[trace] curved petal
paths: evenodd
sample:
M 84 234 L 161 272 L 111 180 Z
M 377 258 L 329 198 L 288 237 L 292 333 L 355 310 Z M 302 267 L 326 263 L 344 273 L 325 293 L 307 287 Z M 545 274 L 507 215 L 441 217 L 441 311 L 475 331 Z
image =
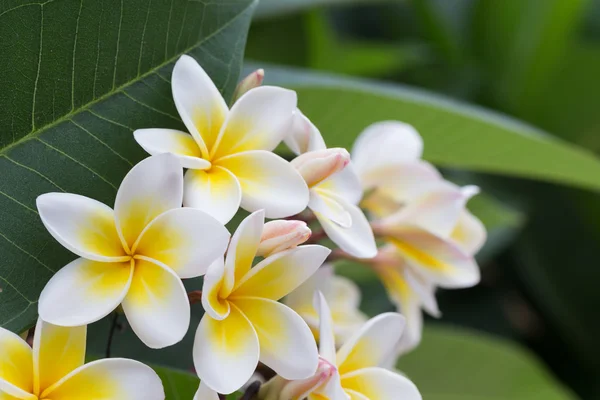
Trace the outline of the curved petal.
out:
M 265 151 L 250 151 L 217 160 L 218 165 L 227 169 L 236 176 L 241 186 L 242 194 L 241 207 L 250 212 L 264 209 L 266 218 L 282 218 L 297 214 L 304 210 L 308 204 L 309 194 L 308 188 L 304 180 L 287 161 L 273 153 Z
M 315 292 L 314 297 L 315 309 L 317 310 L 319 317 L 319 355 L 331 363 L 336 364 L 336 348 L 333 327 L 332 315 L 324 295 L 320 292 Z
M 484 245 L 487 239 L 487 235 L 486 228 L 480 220 L 467 210 L 463 210 L 459 217 L 458 221 L 451 234 L 450 237 L 462 250 L 469 254 L 475 255 Z
M 122 239 L 130 249 L 148 224 L 155 218 L 166 211 L 181 207 L 183 195 L 183 171 L 179 160 L 173 154 L 161 154 L 144 159 L 131 169 L 122 182 L 117 194 L 115 202 L 115 210 L 116 222 Z
M 204 382 L 200 382 L 199 388 L 195 395 L 193 400 L 219 400 L 219 396 L 218 396 L 217 392 L 216 392 L 208 387 Z
M 234 234 L 230 242 L 225 263 L 225 268 L 224 281 L 220 291 L 220 296 L 224 298 L 228 297 L 237 283 L 250 271 L 260 243 L 264 225 L 264 210 L 259 210 L 246 217 L 240 224 Z
M 203 210 L 224 224 L 230 221 L 239 209 L 242 198 L 242 190 L 239 181 L 231 172 L 224 168 L 218 166 L 214 166 L 209 170 L 205 171 L 195 170 L 189 170 L 185 173 L 184 186 L 184 195 L 183 202 L 186 207 L 191 207 Z
M 362 368 L 378 366 L 394 351 L 400 339 L 405 325 L 405 321 L 404 317 L 397 313 L 385 313 L 372 318 L 341 347 L 337 354 L 337 364 L 341 375 L 355 371 Z
M 165 400 L 165 395 L 161 380 L 151 368 L 137 361 L 126 359 L 113 358 L 95 361 L 85 365 L 72 372 L 43 393 L 41 398 L 49 398 L 53 400 L 97 399 L 159 400 Z
M 31 393 L 33 393 L 34 381 L 32 355 L 32 351 L 28 344 L 17 335 L 3 328 L 0 328 L 0 358 L 0 391 L 19 398 L 24 398 Z
M 327 179 L 320 183 L 315 187 L 320 191 L 324 191 L 335 196 L 340 197 L 352 204 L 357 205 L 363 197 L 363 189 L 360 181 L 352 163 L 350 163 L 342 170 L 334 174 Z
M 298 312 L 303 311 L 314 311 L 314 295 L 316 291 L 321 291 L 325 296 L 327 298 L 331 291 L 333 275 L 334 274 L 333 265 L 325 263 L 312 275 L 307 280 L 285 297 L 284 302 L 287 305 Z
M 426 193 L 442 183 L 450 184 L 445 181 L 439 172 L 434 166 L 427 162 L 419 160 L 420 161 L 399 164 L 377 170 L 370 174 L 361 176 L 361 180 L 365 189 L 378 188 L 397 202 L 404 203 L 409 202 L 418 197 Z
M 348 389 L 344 389 L 344 392 L 350 397 L 347 397 L 351 400 L 370 400 L 370 399 L 362 394 L 352 390 Z
M 297 155 L 312 151 L 322 150 L 326 149 L 326 145 L 321 134 L 314 124 L 298 109 L 296 109 L 293 116 L 292 125 L 289 132 L 284 139 L 285 144 Z
M 307 245 L 285 251 L 266 258 L 249 271 L 232 292 L 229 298 L 242 297 L 259 297 L 274 300 L 278 300 L 293 291 L 311 276 L 323 263 L 331 251 L 321 245 Z
M 292 122 L 292 118 L 297 102 L 297 97 L 294 91 L 272 86 L 262 86 L 248 91 L 236 101 L 229 113 L 220 132 L 215 146 L 211 151 L 211 158 L 215 160 L 225 156 L 252 150 L 262 150 L 271 151 L 280 143 L 288 132 Z
M 39 303 L 39 314 L 43 320 L 55 325 L 66 326 L 77 326 L 86 325 L 99 320 L 119 306 L 129 289 L 133 273 L 132 262 L 114 263 L 101 263 L 80 258 L 72 262 L 57 272 L 46 285 L 40 296 Z
M 155 261 L 144 257 L 144 259 L 136 258 L 133 277 L 130 289 L 125 298 L 122 305 L 128 321 L 132 329 L 141 340 L 150 348 L 157 349 L 170 346 L 182 340 L 188 330 L 190 322 L 190 305 L 187 293 L 179 277 L 166 266 Z
M 343 228 L 350 228 L 352 225 L 352 219 L 350 213 L 337 201 L 336 197 L 328 195 L 328 191 L 321 192 L 318 187 L 310 190 L 310 196 L 308 206 L 313 212 L 318 213 L 329 220 Z
M 172 269 L 180 278 L 191 278 L 205 274 L 208 267 L 212 262 L 225 253 L 229 239 L 229 233 L 223 225 L 211 216 L 199 210 L 191 208 L 178 208 L 163 213 L 153 220 L 141 234 L 138 243 L 134 245 L 135 253 L 156 260 Z
M 219 257 L 208 269 L 203 281 L 202 294 L 201 300 L 204 310 L 213 318 L 217 320 L 225 319 L 230 314 L 230 303 L 219 295 L 224 279 L 225 270 L 223 257 Z
M 196 333 L 193 351 L 194 363 L 197 374 L 206 385 L 220 393 L 229 394 L 241 388 L 250 378 L 254 372 L 259 360 L 259 342 L 256 332 L 246 317 L 233 305 L 228 317 L 219 321 L 212 318 L 207 314 L 203 316 Z
M 314 213 L 328 237 L 343 250 L 353 256 L 359 258 L 373 258 L 377 253 L 377 248 L 373 232 L 367 219 L 360 208 L 340 198 L 335 198 L 346 210 L 350 215 L 352 219 L 352 225 L 348 228 L 344 228 L 330 220 L 323 215 L 317 212 Z
M 205 157 L 208 157 L 210 149 L 214 146 L 228 112 L 228 108 L 222 96 L 210 78 L 198 63 L 191 57 L 184 55 L 175 63 L 171 80 L 173 96 L 176 107 L 184 123 L 196 141 Z
M 33 347 L 34 373 L 35 375 L 35 393 L 41 393 L 67 375 L 78 368 L 84 365 L 85 361 L 87 330 L 87 326 L 71 327 L 62 327 L 50 324 L 39 319 L 36 326 Z
M 59 243 L 72 252 L 87 259 L 106 262 L 114 262 L 123 261 L 128 258 L 119 238 L 115 224 L 114 212 L 111 208 L 95 200 L 82 196 L 65 193 L 48 193 L 38 197 L 36 202 L 41 220 L 49 232 Z
M 375 368 L 366 368 L 346 375 L 342 375 L 342 385 L 344 389 L 353 391 L 361 394 L 370 399 L 385 400 L 394 400 L 398 399 L 407 400 L 423 400 L 416 386 L 407 378 L 399 374 L 393 372 L 386 369 L 373 367 Z
M 401 227 L 391 232 L 388 241 L 394 245 L 410 266 L 427 279 L 443 288 L 457 288 L 470 287 L 480 282 L 480 270 L 474 258 L 461 250 L 458 246 L 449 240 L 444 239 L 418 227 Z
M 198 145 L 191 135 L 177 130 L 169 129 L 139 129 L 134 132 L 134 138 L 143 149 L 151 155 L 156 155 L 164 153 L 171 153 L 177 156 L 183 168 L 198 169 L 207 169 L 211 166 L 210 162 L 202 158 L 202 154 Z
M 352 157 L 358 171 L 361 176 L 368 174 L 375 170 L 399 163 L 415 161 L 421 157 L 423 149 L 423 140 L 415 129 L 410 125 L 396 121 L 384 121 L 370 125 L 359 135 L 354 144 L 352 151 Z
M 260 361 L 271 368 L 279 375 L 288 380 L 305 379 L 315 374 L 318 364 L 318 353 L 314 338 L 309 328 L 299 315 L 288 307 L 275 301 L 261 298 L 235 298 L 234 303 L 248 319 L 256 331 L 260 345 Z

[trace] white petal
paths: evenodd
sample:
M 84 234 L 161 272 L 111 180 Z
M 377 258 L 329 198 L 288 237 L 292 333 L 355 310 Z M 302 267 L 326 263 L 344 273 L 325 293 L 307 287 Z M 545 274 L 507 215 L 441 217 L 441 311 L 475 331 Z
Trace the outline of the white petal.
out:
M 317 347 L 312 333 L 301 317 L 287 306 L 272 300 L 256 298 L 235 298 L 234 303 L 248 319 L 257 333 L 260 345 L 260 360 L 284 378 L 290 380 L 308 378 L 316 373 L 318 362 L 318 356 Z
M 172 86 L 173 98 L 178 111 L 184 123 L 202 150 L 204 156 L 208 158 L 208 153 L 214 145 L 228 112 L 228 108 L 222 96 L 210 78 L 198 63 L 191 57 L 183 54 L 177 62 L 173 70 L 172 79 Z
M 352 226 L 349 228 L 344 228 L 335 223 L 316 211 L 316 216 L 328 237 L 343 250 L 353 256 L 359 258 L 373 258 L 377 253 L 377 249 L 372 229 L 368 221 L 360 208 L 340 198 L 335 198 L 346 210 L 352 216 Z
M 191 135 L 180 131 L 169 129 L 139 129 L 134 132 L 134 138 L 143 149 L 151 155 L 156 155 L 166 153 L 171 153 L 177 156 L 183 168 L 200 169 L 206 169 L 210 168 L 210 162 L 202 158 L 202 154 L 198 145 Z
M 245 316 L 234 306 L 227 318 L 218 321 L 205 314 L 200 323 L 195 337 L 193 353 L 195 369 L 199 377 L 206 385 L 220 393 L 228 394 L 237 390 L 247 382 L 255 371 L 259 358 L 259 342 L 256 332 Z
M 195 395 L 193 400 L 219 400 L 219 398 L 218 393 L 211 389 L 203 382 L 201 382 L 199 386 L 199 388 Z
M 333 175 L 316 186 L 320 191 L 326 191 L 344 199 L 350 203 L 356 205 L 359 203 L 363 195 L 363 189 L 360 181 L 352 163 L 351 163 L 342 170 Z
M 282 158 L 270 152 L 264 151 L 249 151 L 218 160 L 218 165 L 224 167 L 234 174 L 240 183 L 242 191 L 241 207 L 250 212 L 264 209 L 266 218 L 282 218 L 297 214 L 304 210 L 308 204 L 309 194 L 308 188 L 304 180 L 293 168 L 289 163 Z
M 115 309 L 122 301 L 130 287 L 133 270 L 130 262 L 118 263 L 101 263 L 80 258 L 72 262 L 57 272 L 46 285 L 40 296 L 39 303 L 39 314 L 42 319 L 55 325 L 66 326 L 77 326 L 86 325 L 99 320 Z
M 352 156 L 360 175 L 367 173 L 373 170 L 401 162 L 408 162 L 417 160 L 421 157 L 423 149 L 423 143 L 422 139 L 416 130 L 410 125 L 396 121 L 384 121 L 370 125 L 359 135 L 354 144 L 352 151 Z
M 161 380 L 151 368 L 137 361 L 127 359 L 113 358 L 95 361 L 85 365 L 72 372 L 43 393 L 41 398 L 56 400 L 91 399 L 117 399 L 140 400 L 165 400 L 165 395 Z
M 170 346 L 182 340 L 188 329 L 190 322 L 190 306 L 187 293 L 179 277 L 167 267 L 149 259 L 135 259 L 134 274 L 129 291 L 123 301 L 123 310 L 132 329 L 141 340 L 150 348 L 157 349 Z
M 297 99 L 296 92 L 277 87 L 263 86 L 247 91 L 233 106 L 227 117 L 216 143 L 216 147 L 211 154 L 211 159 L 216 160 L 225 156 L 252 150 L 262 150 L 271 151 L 281 142 L 290 129 L 293 113 L 296 108 Z
M 372 318 L 341 347 L 337 354 L 337 364 L 341 375 L 358 370 L 362 368 L 378 366 L 387 359 L 390 353 L 393 353 L 400 339 L 405 325 L 405 321 L 404 317 L 397 313 L 385 313 Z
M 444 181 L 441 175 L 434 166 L 424 161 L 418 161 L 401 163 L 384 168 L 381 168 L 360 176 L 361 181 L 364 189 L 378 188 L 397 202 L 402 203 L 408 202 L 424 194 Z
M 328 195 L 327 192 L 321 192 L 318 188 L 310 189 L 310 196 L 308 206 L 312 211 L 319 214 L 343 228 L 350 228 L 352 225 L 352 219 L 350 213 L 337 201 L 336 197 Z
M 321 134 L 314 124 L 297 108 L 294 113 L 292 125 L 288 134 L 284 139 L 285 144 L 297 155 L 312 151 L 323 150 L 327 148 Z
M 181 207 L 183 195 L 183 170 L 177 157 L 171 154 L 162 154 L 146 158 L 131 169 L 122 182 L 117 194 L 115 202 L 115 213 L 117 225 L 123 239 L 130 249 L 138 238 L 141 233 L 152 220 L 166 211 Z
M 410 380 L 403 376 L 386 369 L 373 367 L 375 368 L 366 368 L 346 375 L 342 375 L 342 386 L 347 390 L 352 390 L 363 395 L 368 399 L 387 400 L 395 400 L 399 399 L 406 400 L 421 400 L 422 398 L 417 388 Z
M 216 320 L 221 320 L 226 318 L 230 312 L 230 305 L 228 301 L 219 294 L 223 285 L 225 270 L 223 257 L 219 257 L 216 261 L 212 263 L 203 279 L 202 295 L 201 298 L 202 305 L 206 313 Z
M 86 197 L 67 193 L 48 193 L 37 197 L 37 206 L 41 220 L 52 236 L 67 249 L 80 256 L 92 260 L 108 262 L 116 262 L 123 261 L 128 258 L 119 238 L 115 224 L 114 213 L 112 209 L 104 204 Z
M 322 292 L 317 291 L 314 296 L 314 306 L 318 313 L 320 322 L 319 331 L 319 355 L 331 363 L 336 364 L 336 348 L 333 329 L 333 323 L 330 309 Z
M 231 172 L 224 168 L 218 166 L 214 166 L 209 170 L 189 170 L 185 173 L 184 186 L 184 197 L 183 202 L 186 207 L 193 207 L 204 211 L 224 224 L 228 223 L 237 212 L 240 206 L 242 198 L 242 190 L 239 181 Z
M 163 213 L 153 220 L 142 233 L 138 242 L 135 246 L 135 254 L 151 258 L 160 262 L 176 272 L 180 278 L 191 278 L 204 275 L 210 264 L 225 253 L 229 240 L 230 235 L 226 228 L 214 218 L 202 211 L 191 208 L 178 208 Z
M 467 210 L 466 209 L 460 214 L 458 222 L 451 233 L 450 238 L 462 248 L 466 253 L 474 255 L 483 247 L 487 239 L 487 235 L 486 228 L 480 220 Z
M 314 295 L 316 291 L 321 291 L 326 296 L 331 293 L 332 281 L 331 283 L 334 272 L 332 264 L 323 264 L 316 272 L 301 285 L 284 298 L 284 303 L 297 311 L 301 309 L 308 309 L 313 310 Z

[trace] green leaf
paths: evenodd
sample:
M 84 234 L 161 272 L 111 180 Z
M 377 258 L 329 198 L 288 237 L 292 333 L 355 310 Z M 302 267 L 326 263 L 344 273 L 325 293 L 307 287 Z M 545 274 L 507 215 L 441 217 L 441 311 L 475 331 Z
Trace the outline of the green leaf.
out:
M 392 119 L 404 121 L 414 125 L 424 138 L 425 144 L 424 158 L 440 166 L 542 180 L 589 189 L 600 190 L 600 160 L 590 152 L 554 138 L 535 128 L 500 114 L 422 91 L 395 84 L 345 78 L 321 74 L 316 74 L 296 69 L 264 66 L 268 83 L 281 85 L 295 89 L 299 97 L 299 106 L 321 131 L 329 146 L 350 148 L 354 140 L 364 128 L 373 122 Z
M 143 127 L 183 128 L 172 101 L 169 79 L 173 64 L 181 54 L 188 53 L 198 59 L 225 95 L 230 96 L 236 84 L 248 27 L 256 0 L 229 0 L 225 2 L 171 0 L 110 0 L 86 2 L 49 0 L 44 2 L 3 1 L 0 5 L 0 42 L 2 46 L 0 71 L 0 213 L 0 326 L 17 331 L 27 328 L 36 320 L 38 295 L 51 275 L 74 258 L 47 233 L 36 212 L 35 198 L 44 192 L 61 191 L 81 194 L 112 205 L 119 184 L 126 172 L 146 155 L 133 139 L 132 130 Z
M 285 14 L 298 12 L 313 8 L 325 6 L 334 6 L 358 4 L 372 4 L 399 1 L 397 0 L 261 0 L 256 12 L 256 17 L 259 18 L 273 17 Z
M 197 376 L 189 372 L 163 367 L 152 366 L 161 379 L 165 390 L 166 400 L 189 400 L 193 399 L 200 382 Z M 233 393 L 227 396 L 227 400 L 231 400 L 238 399 L 241 395 L 241 393 Z
M 425 326 L 422 344 L 417 349 L 401 358 L 397 367 L 408 376 L 419 388 L 424 399 L 433 400 L 558 400 L 576 399 L 574 395 L 553 379 L 538 360 L 526 350 L 510 342 L 480 332 L 437 325 Z

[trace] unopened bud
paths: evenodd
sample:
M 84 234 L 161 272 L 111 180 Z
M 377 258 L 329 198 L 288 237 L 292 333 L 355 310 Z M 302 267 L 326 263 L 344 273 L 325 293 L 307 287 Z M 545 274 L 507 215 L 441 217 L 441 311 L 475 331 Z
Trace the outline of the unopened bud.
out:
M 350 155 L 347 150 L 340 148 L 329 149 L 314 151 L 303 154 L 291 161 L 292 166 L 300 173 L 305 180 L 308 186 L 311 187 L 321 182 L 337 172 L 345 168 L 350 163 Z
M 295 247 L 307 241 L 312 232 L 305 222 L 294 220 L 275 220 L 265 223 L 257 254 L 265 257 L 275 253 Z
M 264 79 L 265 73 L 263 69 L 258 69 L 250 74 L 241 81 L 236 88 L 233 97 L 233 102 L 237 101 L 241 96 L 250 90 L 261 86 Z
M 301 400 L 306 398 L 315 391 L 326 384 L 331 377 L 335 374 L 337 370 L 335 366 L 320 357 L 317 372 L 312 377 L 302 380 L 288 381 L 278 376 L 275 377 L 260 388 L 258 398 L 262 400 Z

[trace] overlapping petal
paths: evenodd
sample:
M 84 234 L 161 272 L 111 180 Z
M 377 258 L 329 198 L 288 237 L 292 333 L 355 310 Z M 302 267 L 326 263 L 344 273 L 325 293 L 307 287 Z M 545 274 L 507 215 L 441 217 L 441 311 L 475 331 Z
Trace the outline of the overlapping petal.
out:
M 42 291 L 39 301 L 39 313 L 42 319 L 52 324 L 64 326 L 77 326 L 86 325 L 99 320 L 115 309 L 122 301 L 129 289 L 133 272 L 132 262 L 114 263 L 102 263 L 81 258 L 72 262 L 57 272 L 50 280 Z
M 97 201 L 78 195 L 63 193 L 48 193 L 37 197 L 37 206 L 41 220 L 52 236 L 67 249 L 80 256 L 92 260 L 108 262 L 115 262 L 124 261 L 128 258 L 123 248 L 116 229 L 114 212 L 111 208 Z
M 297 108 L 294 113 L 292 125 L 289 133 L 284 139 L 285 144 L 297 155 L 312 151 L 314 151 L 326 149 L 326 145 L 321 134 L 314 124 Z
M 318 363 L 318 355 L 314 338 L 309 328 L 299 315 L 288 307 L 275 301 L 262 298 L 235 298 L 234 303 L 248 319 L 256 331 L 260 345 L 260 361 L 271 368 L 279 375 L 286 379 L 303 379 L 312 376 L 316 371 Z
M 486 228 L 480 220 L 467 210 L 463 210 L 459 217 L 458 222 L 450 234 L 450 238 L 464 251 L 469 254 L 476 254 L 483 246 L 487 238 Z
M 321 245 L 305 245 L 279 253 L 265 259 L 250 270 L 233 291 L 230 296 L 234 298 L 239 297 L 258 297 L 275 300 L 279 300 L 302 284 L 307 279 L 321 266 L 331 251 Z
M 236 101 L 226 118 L 215 145 L 211 150 L 211 159 L 216 160 L 225 156 L 252 150 L 262 150 L 271 151 L 280 143 L 288 132 L 292 123 L 292 118 L 297 102 L 296 92 L 277 87 L 263 86 L 248 91 Z
M 135 253 L 156 260 L 172 269 L 182 278 L 191 278 L 205 274 L 210 263 L 226 252 L 230 234 L 223 225 L 214 218 L 202 211 L 191 208 L 177 208 L 166 212 L 157 217 L 147 226 L 134 246 Z
M 226 318 L 230 312 L 230 305 L 228 301 L 220 296 L 221 288 L 224 282 L 225 267 L 223 258 L 220 257 L 212 263 L 204 277 L 201 301 L 204 309 L 212 318 L 219 320 Z
M 69 328 L 52 325 L 39 318 L 35 331 L 35 339 L 33 345 L 33 356 L 35 380 L 35 393 L 41 393 L 67 375 L 78 368 L 84 365 L 85 361 L 87 330 L 86 326 L 73 327 Z
M 228 112 L 228 108 L 222 96 L 210 78 L 198 63 L 191 57 L 184 55 L 176 62 L 171 79 L 173 98 L 178 111 L 184 123 L 202 151 L 204 158 L 208 158 L 210 149 L 213 148 Z
M 260 150 L 248 151 L 223 158 L 217 161 L 218 165 L 228 169 L 238 180 L 241 186 L 242 192 L 241 206 L 248 211 L 252 212 L 264 208 L 266 218 L 281 218 L 296 214 L 304 210 L 308 203 L 309 191 L 304 180 L 287 161 L 271 152 Z
M 151 155 L 156 155 L 166 153 L 171 153 L 177 156 L 183 168 L 200 169 L 207 169 L 211 166 L 210 162 L 202 158 L 202 154 L 198 145 L 191 135 L 187 133 L 171 129 L 165 129 L 155 128 L 153 129 L 141 129 L 134 131 L 134 138 L 143 149 Z
M 195 395 L 193 400 L 219 400 L 219 398 L 218 393 L 211 389 L 206 385 L 202 381 L 199 386 L 199 388 Z
M 352 204 L 357 205 L 363 197 L 363 189 L 360 181 L 352 163 L 351 163 L 342 170 L 334 174 L 315 187 L 321 192 L 325 192 L 342 198 Z
M 319 316 L 319 355 L 326 360 L 334 364 L 336 363 L 336 347 L 333 328 L 333 323 L 330 309 L 324 296 L 321 292 L 316 292 L 314 298 L 315 307 Z
M 242 197 L 242 190 L 239 181 L 231 172 L 224 168 L 218 166 L 214 166 L 209 170 L 205 171 L 199 170 L 189 170 L 185 173 L 184 184 L 184 193 L 183 204 L 187 207 L 197 208 L 206 212 L 224 224 L 230 221 L 239 209 Z
M 382 368 L 372 367 L 359 370 L 348 374 L 342 375 L 342 385 L 348 392 L 361 394 L 369 399 L 386 400 L 395 400 L 399 399 L 406 400 L 421 400 L 422 398 L 416 386 L 408 379 L 401 375 Z
M 178 159 L 173 154 L 162 154 L 144 159 L 130 170 L 122 182 L 118 191 L 115 202 L 115 215 L 120 234 L 127 247 L 131 249 L 142 232 L 151 221 L 162 213 L 172 209 L 181 207 L 183 196 L 183 181 L 182 168 Z
M 141 340 L 150 348 L 163 348 L 174 344 L 182 340 L 188 329 L 190 321 L 190 306 L 187 293 L 179 277 L 169 267 L 147 258 L 135 258 L 135 269 L 130 288 L 123 301 L 123 308 L 132 329 Z
M 258 338 L 256 332 L 248 320 L 234 305 L 228 317 L 222 320 L 216 320 L 205 314 L 199 325 L 195 338 L 193 354 L 195 368 L 198 374 L 206 385 L 220 393 L 229 394 L 243 386 L 252 375 L 258 363 L 260 351 Z
M 85 365 L 72 372 L 40 395 L 44 399 L 61 400 L 90 399 L 117 399 L 140 400 L 164 400 L 165 396 L 161 381 L 157 374 L 149 367 L 137 361 L 116 358 L 96 361 Z
M 0 393 L 3 391 L 10 395 L 20 398 L 32 392 L 34 383 L 32 356 L 32 351 L 28 344 L 17 335 L 3 328 L 0 328 Z
M 352 225 L 352 219 L 350 214 L 338 200 L 335 196 L 331 196 L 328 191 L 321 191 L 317 188 L 315 188 L 310 191 L 310 196 L 308 206 L 313 212 L 318 213 L 332 222 L 343 228 L 350 228 Z

